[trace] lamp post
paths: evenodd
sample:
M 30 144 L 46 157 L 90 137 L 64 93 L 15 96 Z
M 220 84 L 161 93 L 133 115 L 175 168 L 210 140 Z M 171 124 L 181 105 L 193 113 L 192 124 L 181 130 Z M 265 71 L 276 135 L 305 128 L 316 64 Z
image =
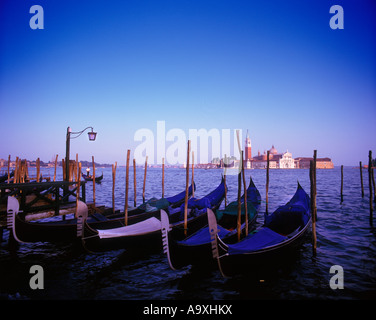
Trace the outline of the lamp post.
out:
M 73 139 L 78 137 L 84 132 L 88 129 L 91 129 L 91 132 L 88 132 L 89 141 L 95 141 L 97 133 L 93 131 L 93 127 L 88 127 L 83 130 L 79 132 L 72 132 L 70 127 L 67 128 L 66 143 L 66 159 L 65 157 L 66 172 L 65 181 L 69 181 L 69 163 L 70 143 L 70 139 Z

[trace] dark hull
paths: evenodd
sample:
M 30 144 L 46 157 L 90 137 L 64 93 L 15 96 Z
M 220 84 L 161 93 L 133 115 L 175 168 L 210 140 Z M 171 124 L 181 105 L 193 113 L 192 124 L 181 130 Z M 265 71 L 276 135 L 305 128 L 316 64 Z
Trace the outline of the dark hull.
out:
M 206 266 L 210 266 L 215 265 L 215 261 L 212 255 L 212 247 L 210 242 L 205 244 L 197 245 L 189 245 L 183 244 L 178 242 L 170 231 L 169 238 L 170 262 L 172 267 L 175 269 L 179 269 L 185 266 L 189 265 Z M 237 233 L 233 233 L 221 239 L 225 243 L 235 243 L 237 240 Z M 256 214 L 253 219 L 248 223 L 249 231 L 251 231 L 257 218 Z M 245 226 L 241 231 L 243 237 L 245 233 Z M 178 240 L 183 240 L 184 238 L 183 236 Z M 199 228 L 195 231 L 197 231 L 201 228 Z M 206 224 L 202 226 L 203 228 Z
M 153 252 L 160 252 L 162 249 L 161 230 L 129 236 L 121 236 L 114 238 L 100 238 L 97 231 L 90 224 L 84 223 L 84 231 L 83 244 L 86 249 L 91 252 L 103 252 L 113 250 L 124 249 L 131 250 L 138 253 Z M 205 213 L 199 216 L 187 220 L 187 233 L 189 236 L 207 224 L 207 217 Z M 175 239 L 185 239 L 184 230 L 184 221 L 179 221 L 179 222 L 172 224 L 171 236 Z M 154 216 L 160 219 L 160 214 Z M 136 223 L 136 221 L 131 222 Z M 141 220 L 137 222 L 143 221 Z
M 224 243 L 216 234 L 213 242 L 213 255 L 217 260 L 222 275 L 227 276 L 244 273 L 251 274 L 252 271 L 265 269 L 290 263 L 290 257 L 297 252 L 297 249 L 303 242 L 311 224 L 310 201 L 309 196 L 298 183 L 297 191 L 288 203 L 279 207 L 270 215 L 265 215 L 265 221 L 264 226 L 241 241 L 232 245 Z M 216 230 L 215 217 L 211 214 L 208 221 L 213 231 Z
M 174 269 L 179 269 L 189 265 L 195 265 L 211 267 L 213 265 L 215 265 L 215 261 L 212 257 L 211 250 L 211 244 L 205 244 L 193 246 L 187 246 L 178 244 L 176 241 L 169 240 L 170 266 Z
M 16 238 L 23 242 L 71 242 L 77 240 L 77 219 L 71 219 L 55 221 L 45 222 L 31 222 L 25 221 L 25 215 L 21 214 L 17 214 L 15 218 L 15 226 Z M 98 220 L 91 218 L 87 221 L 89 226 L 94 229 L 108 229 L 125 226 L 125 217 L 124 212 L 112 213 L 112 208 L 103 213 L 102 219 Z M 151 217 L 160 217 L 160 210 L 147 211 L 137 208 L 136 209 L 128 212 L 128 224 L 133 224 L 142 221 Z M 181 205 L 183 200 L 178 196 L 172 197 L 178 201 L 171 203 L 172 207 Z M 193 189 L 190 186 L 190 191 Z M 102 215 L 98 214 L 99 218 Z
M 108 251 L 122 249 L 126 249 L 138 253 L 148 253 L 157 252 L 162 249 L 161 236 L 161 232 L 160 230 L 152 232 L 122 237 L 111 238 L 101 239 L 95 229 L 90 228 L 86 223 L 84 226 L 84 236 L 82 240 L 82 243 L 85 249 L 90 252 L 104 252 Z
M 67 222 L 61 221 L 61 223 L 47 223 L 29 222 L 25 221 L 23 215 L 16 215 L 15 220 L 15 227 L 14 225 L 16 239 L 20 240 L 22 242 L 48 242 L 46 241 L 55 242 L 70 242 L 74 241 L 77 237 L 77 223 L 69 224 L 68 220 Z
M 0 183 L 6 182 L 8 179 L 8 175 L 7 173 L 0 176 Z M 10 177 L 11 179 L 14 175 L 14 171 L 13 169 L 10 173 Z
M 160 229 L 156 231 L 134 235 L 121 235 L 110 238 L 100 238 L 99 233 L 96 229 L 103 229 L 99 227 L 94 228 L 85 222 L 84 228 L 83 245 L 88 251 L 95 252 L 100 252 L 121 249 L 144 251 L 144 250 L 149 251 L 162 251 L 162 234 Z M 178 240 L 182 240 L 188 235 L 192 234 L 207 224 L 207 216 L 206 209 L 199 212 L 197 216 L 188 218 L 187 223 L 187 235 L 185 233 L 184 224 L 184 220 L 181 219 L 181 211 L 174 213 L 171 217 L 171 230 L 170 235 L 172 239 Z M 215 203 L 213 203 L 212 208 L 213 210 L 217 210 L 224 198 L 224 188 L 223 190 L 223 194 L 219 193 Z M 212 195 L 224 185 L 223 180 L 220 185 L 211 193 L 208 195 Z M 160 211 L 153 216 L 160 220 L 161 220 Z M 146 219 L 139 219 L 139 222 L 147 220 Z M 141 215 L 130 217 L 132 218 L 137 218 Z M 132 219 L 133 223 L 136 223 L 136 221 Z
M 289 258 L 294 256 L 297 250 L 302 244 L 306 238 L 311 221 L 294 237 L 280 244 L 267 249 L 251 253 L 231 255 L 226 254 L 226 245 L 218 238 L 219 255 L 219 259 L 221 271 L 224 276 L 233 276 L 237 274 L 249 274 L 254 271 L 266 270 L 283 266 L 290 262 Z
M 171 232 L 168 237 L 169 245 L 169 258 L 170 266 L 174 269 L 179 269 L 185 266 L 190 265 L 210 266 L 215 261 L 212 256 L 212 247 L 210 242 L 202 244 L 189 244 L 182 242 L 178 242 Z M 248 228 L 249 232 L 253 229 L 259 212 L 261 200 L 261 196 L 258 190 L 254 184 L 251 177 L 247 191 L 247 203 L 251 202 L 251 203 L 255 210 L 255 214 L 253 216 L 248 222 Z M 223 243 L 234 243 L 238 241 L 238 236 L 236 232 L 228 235 L 222 238 Z M 236 229 L 237 220 L 234 220 L 225 228 L 230 229 Z M 243 224 L 244 215 L 242 219 L 241 239 L 245 236 L 245 224 Z M 241 198 L 242 203 L 244 203 L 244 194 Z M 179 239 L 180 240 L 184 240 L 184 237 Z
M 71 242 L 77 240 L 77 219 L 69 219 L 65 221 L 61 220 L 60 221 L 42 222 L 31 222 L 25 221 L 23 213 L 15 216 L 15 228 L 16 238 L 23 242 Z M 124 215 L 123 217 L 101 221 L 95 221 L 91 220 L 88 224 L 90 227 L 98 229 L 107 229 L 125 226 Z M 160 211 L 153 211 L 133 216 L 128 218 L 128 224 L 133 224 L 154 216 L 158 216 Z

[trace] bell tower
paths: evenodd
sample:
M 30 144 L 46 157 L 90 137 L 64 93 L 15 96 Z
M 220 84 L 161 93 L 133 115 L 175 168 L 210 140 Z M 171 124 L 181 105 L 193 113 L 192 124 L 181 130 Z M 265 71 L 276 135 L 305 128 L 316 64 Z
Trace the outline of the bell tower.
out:
M 252 159 L 251 146 L 251 140 L 249 136 L 248 129 L 247 131 L 247 135 L 245 141 L 245 160 L 247 161 Z

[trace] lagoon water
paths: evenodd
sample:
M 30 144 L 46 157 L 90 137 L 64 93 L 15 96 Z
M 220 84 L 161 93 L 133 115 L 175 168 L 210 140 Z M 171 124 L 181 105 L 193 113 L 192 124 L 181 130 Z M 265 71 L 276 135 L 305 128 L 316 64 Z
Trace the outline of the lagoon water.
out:
M 186 267 L 177 271 L 171 270 L 163 253 L 131 258 L 124 249 L 98 254 L 87 253 L 80 248 L 69 245 L 60 246 L 48 243 L 31 243 L 21 244 L 16 252 L 8 252 L 6 240 L 0 246 L 0 299 L 59 299 L 163 300 L 192 299 L 196 300 L 237 299 L 326 299 L 376 299 L 376 219 L 371 226 L 369 216 L 368 173 L 364 169 L 365 197 L 361 196 L 359 169 L 344 168 L 344 202 L 340 203 L 340 168 L 330 170 L 317 170 L 317 255 L 313 257 L 310 234 L 300 249 L 297 257 L 285 268 L 259 278 L 251 274 L 224 279 L 217 269 Z M 309 170 L 301 169 L 287 170 L 270 170 L 269 201 L 269 213 L 288 201 L 295 192 L 298 180 L 309 195 Z M 215 188 L 220 181 L 223 171 L 219 169 L 195 169 L 196 196 L 201 197 Z M 111 168 L 96 168 L 96 174 L 104 173 L 102 184 L 96 184 L 96 203 L 112 207 L 112 175 Z M 185 170 L 174 168 L 165 170 L 165 196 L 171 196 L 185 189 Z M 161 168 L 148 168 L 146 184 L 146 198 L 161 197 Z M 246 170 L 247 185 L 251 175 L 259 190 L 263 201 L 257 224 L 262 225 L 265 208 L 265 192 L 266 170 Z M 116 175 L 115 207 L 123 211 L 125 196 L 125 167 L 118 167 Z M 44 290 L 31 290 L 29 284 L 31 276 L 29 270 L 32 265 L 41 265 L 44 270 Z M 332 290 L 328 282 L 334 276 L 329 271 L 332 265 L 340 265 L 344 271 L 344 289 Z M 229 201 L 235 200 L 237 195 L 237 176 L 229 175 L 227 179 Z M 137 168 L 137 205 L 142 203 L 143 168 Z M 129 205 L 133 205 L 133 170 L 130 170 L 130 184 Z M 88 181 L 86 191 L 87 202 L 92 200 L 92 183 Z M 53 169 L 42 169 L 43 176 L 53 176 Z M 4 231 L 4 239 L 8 238 L 8 233 Z

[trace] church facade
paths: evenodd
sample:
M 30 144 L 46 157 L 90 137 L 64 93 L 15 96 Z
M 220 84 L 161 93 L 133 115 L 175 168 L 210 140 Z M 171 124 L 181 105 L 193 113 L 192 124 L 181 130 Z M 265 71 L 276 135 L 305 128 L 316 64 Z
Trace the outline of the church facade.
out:
M 314 158 L 300 157 L 294 159 L 291 152 L 278 153 L 277 149 L 272 144 L 272 148 L 268 150 L 269 152 L 269 168 L 291 169 L 298 168 L 309 168 L 310 159 L 311 161 Z M 262 155 L 259 150 L 257 156 L 252 157 L 252 152 L 251 139 L 247 130 L 247 135 L 245 141 L 245 169 L 263 169 L 267 167 L 267 158 L 268 153 L 266 149 Z M 335 167 L 331 159 L 326 157 L 327 158 L 316 158 L 316 167 L 319 169 L 331 169 Z

